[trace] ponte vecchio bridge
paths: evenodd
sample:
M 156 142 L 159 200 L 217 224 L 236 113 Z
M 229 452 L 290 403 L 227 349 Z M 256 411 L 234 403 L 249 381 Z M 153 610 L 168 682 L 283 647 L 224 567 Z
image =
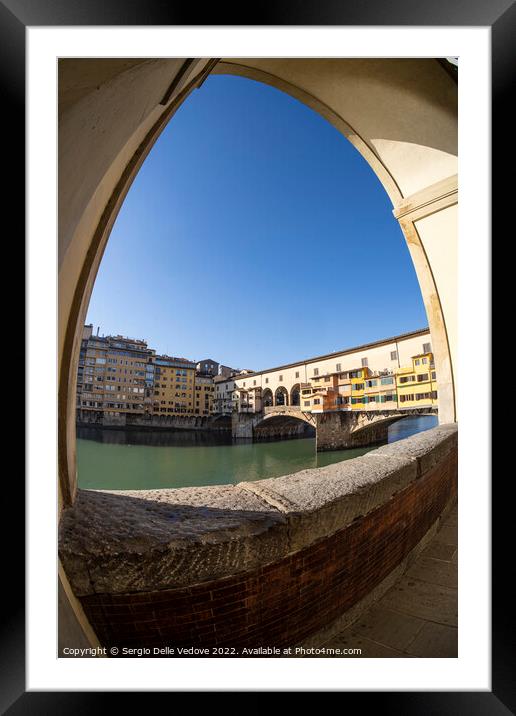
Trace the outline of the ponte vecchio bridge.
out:
M 287 437 L 303 433 L 300 421 L 313 430 L 304 430 L 309 435 L 315 431 L 317 451 L 323 451 L 347 448 L 365 447 L 386 441 L 389 427 L 394 423 L 409 415 L 422 415 L 437 414 L 437 406 L 431 406 L 401 410 L 388 409 L 384 410 L 339 410 L 316 413 L 305 412 L 298 406 L 273 406 L 254 413 L 234 413 L 232 420 L 233 437 L 237 439 L 256 440 L 278 437 Z
M 429 330 L 423 329 L 364 345 L 259 372 L 247 372 L 235 377 L 235 411 L 232 417 L 233 438 L 257 440 L 316 433 L 317 450 L 326 450 L 366 446 L 385 441 L 389 426 L 407 415 L 437 413 L 437 382 Z

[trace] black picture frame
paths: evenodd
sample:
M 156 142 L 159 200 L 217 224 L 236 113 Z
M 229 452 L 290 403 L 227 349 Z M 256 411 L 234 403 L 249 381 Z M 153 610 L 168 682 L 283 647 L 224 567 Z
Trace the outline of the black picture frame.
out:
M 493 182 L 492 205 L 493 217 L 502 216 L 502 207 L 514 203 L 509 194 L 513 183 L 501 180 L 502 157 L 506 166 L 509 150 L 503 138 L 512 136 L 513 116 L 508 110 L 516 66 L 516 5 L 513 0 L 470 0 L 466 3 L 455 0 L 370 0 L 360 3 L 320 0 L 316 3 L 289 0 L 259 7 L 255 13 L 245 18 L 242 4 L 227 3 L 208 6 L 201 11 L 199 5 L 146 0 L 0 0 L 0 83 L 5 109 L 3 113 L 4 135 L 16 149 L 9 173 L 7 192 L 10 213 L 20 217 L 24 215 L 25 175 L 21 147 L 25 147 L 25 29 L 29 26 L 171 25 L 176 26 L 196 25 L 397 26 L 483 26 L 492 28 L 492 137 L 499 140 L 493 144 Z M 516 632 L 506 545 L 511 544 L 511 507 L 499 488 L 493 488 L 492 535 L 493 574 L 492 579 L 492 692 L 346 692 L 346 707 L 350 697 L 368 696 L 368 707 L 374 707 L 372 698 L 382 710 L 399 714 L 499 714 L 516 713 L 514 638 Z M 21 714 L 83 714 L 102 709 L 96 692 L 25 692 L 24 540 L 21 526 L 24 522 L 24 481 L 19 479 L 9 486 L 9 510 L 14 513 L 20 534 L 13 540 L 12 531 L 4 535 L 4 574 L 9 576 L 2 594 L 3 607 L 0 637 L 0 710 L 13 716 Z

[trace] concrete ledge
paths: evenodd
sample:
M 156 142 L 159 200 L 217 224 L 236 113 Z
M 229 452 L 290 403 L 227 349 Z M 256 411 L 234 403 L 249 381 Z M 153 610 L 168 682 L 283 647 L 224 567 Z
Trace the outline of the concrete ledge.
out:
M 317 469 L 306 470 L 290 475 L 249 483 L 239 483 L 240 487 L 258 496 L 284 514 L 288 522 L 290 550 L 295 551 L 331 534 L 350 524 L 357 518 L 365 515 L 388 500 L 417 477 L 417 461 L 413 458 L 389 456 L 389 460 L 365 460 L 365 456 Z
M 383 446 L 368 453 L 364 457 L 365 459 L 386 458 L 398 458 L 403 457 L 417 460 L 418 476 L 433 468 L 446 455 L 457 448 L 458 440 L 457 423 L 441 424 L 430 430 L 415 435 L 400 441 Z
M 212 579 L 277 560 L 289 550 L 284 516 L 250 493 L 232 486 L 209 487 L 117 492 L 79 490 L 76 502 L 63 516 L 60 527 L 60 556 L 76 594 L 80 596 L 97 592 L 120 593 L 180 586 Z
M 457 425 L 445 425 L 381 448 L 359 458 L 282 477 L 232 486 L 113 492 L 80 490 L 74 507 L 66 511 L 61 521 L 59 551 L 66 572 L 76 595 L 131 593 L 180 588 L 245 573 L 275 563 L 341 530 L 390 501 L 423 474 L 439 465 L 457 446 Z

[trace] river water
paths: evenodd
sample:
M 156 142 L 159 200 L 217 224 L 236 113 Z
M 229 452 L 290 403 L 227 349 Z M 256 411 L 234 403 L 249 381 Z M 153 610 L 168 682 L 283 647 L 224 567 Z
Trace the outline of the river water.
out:
M 148 489 L 237 483 L 241 481 L 252 481 L 296 472 L 303 469 L 319 467 L 362 455 L 374 448 L 366 448 L 316 453 L 314 437 L 271 442 L 232 444 L 230 439 L 213 434 L 189 432 L 159 433 L 113 430 L 100 430 L 93 428 L 77 428 L 78 487 L 94 489 Z M 388 442 L 399 440 L 437 425 L 436 416 L 406 417 L 389 428 Z

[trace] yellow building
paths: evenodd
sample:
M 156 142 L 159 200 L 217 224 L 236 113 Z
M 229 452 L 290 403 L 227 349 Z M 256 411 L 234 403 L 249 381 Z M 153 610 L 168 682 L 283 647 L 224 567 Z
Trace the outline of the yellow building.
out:
M 310 383 L 301 385 L 301 393 L 302 409 L 311 412 L 323 412 L 331 410 L 387 410 L 397 409 L 396 374 L 391 370 L 371 371 L 367 365 L 356 369 L 312 376 Z
M 151 359 L 154 366 L 154 379 L 152 409 L 152 414 L 169 415 L 195 415 L 195 409 L 194 404 L 196 364 L 185 359 L 162 356 L 155 356 Z
M 210 415 L 212 411 L 214 395 L 215 390 L 213 376 L 197 372 L 195 376 L 194 407 L 194 415 Z
M 365 366 L 348 371 L 348 379 L 350 380 L 351 388 L 351 397 L 350 401 L 352 409 L 359 410 L 363 410 L 365 406 L 365 381 L 369 373 L 369 368 Z
M 401 408 L 434 406 L 438 404 L 438 399 L 436 375 L 435 367 L 432 352 L 412 356 L 412 366 L 396 370 L 396 387 L 398 395 L 398 407 Z
M 396 376 L 393 371 L 383 370 L 368 374 L 364 382 L 364 405 L 367 410 L 391 410 L 397 408 Z

